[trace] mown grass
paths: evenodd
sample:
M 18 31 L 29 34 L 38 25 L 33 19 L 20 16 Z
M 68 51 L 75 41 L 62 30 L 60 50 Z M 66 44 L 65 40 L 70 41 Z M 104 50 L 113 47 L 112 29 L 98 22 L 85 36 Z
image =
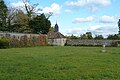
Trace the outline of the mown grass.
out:
M 50 47 L 43 47 L 25 48 L 18 48 L 4 49 L 0 49 L 0 80 L 120 80 L 120 48 L 118 47 L 108 47 L 106 53 L 102 53 L 101 50 L 103 48 L 99 47 L 62 47 L 52 46 Z

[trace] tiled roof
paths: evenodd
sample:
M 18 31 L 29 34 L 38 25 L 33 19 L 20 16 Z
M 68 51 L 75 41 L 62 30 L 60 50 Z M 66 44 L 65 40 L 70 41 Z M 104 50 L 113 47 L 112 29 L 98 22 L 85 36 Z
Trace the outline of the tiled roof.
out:
M 59 32 L 48 32 L 48 34 L 47 35 L 49 39 L 52 38 L 50 39 L 59 38 L 65 38 L 65 36 Z

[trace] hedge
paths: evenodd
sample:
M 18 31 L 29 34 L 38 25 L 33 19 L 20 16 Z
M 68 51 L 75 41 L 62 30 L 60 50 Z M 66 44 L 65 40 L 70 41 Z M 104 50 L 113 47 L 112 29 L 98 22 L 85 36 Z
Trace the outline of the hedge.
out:
M 4 37 L 3 36 L 0 40 L 0 49 L 4 49 L 9 48 L 9 42 L 8 38 Z

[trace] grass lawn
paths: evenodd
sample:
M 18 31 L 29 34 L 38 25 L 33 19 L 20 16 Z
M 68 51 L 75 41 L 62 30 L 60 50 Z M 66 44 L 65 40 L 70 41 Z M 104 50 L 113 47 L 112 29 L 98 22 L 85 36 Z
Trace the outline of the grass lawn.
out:
M 64 47 L 51 46 L 47 47 L 43 47 L 27 48 L 18 48 L 4 49 L 0 49 L 0 80 L 120 80 L 120 47 L 107 47 L 107 51 L 106 53 L 102 53 L 101 51 L 101 47 L 69 47 L 71 46 Z

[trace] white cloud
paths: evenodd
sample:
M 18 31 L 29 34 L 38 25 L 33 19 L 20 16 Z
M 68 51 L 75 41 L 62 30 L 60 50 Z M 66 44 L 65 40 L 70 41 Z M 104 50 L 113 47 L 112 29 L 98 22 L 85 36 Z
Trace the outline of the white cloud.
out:
M 81 6 L 92 5 L 90 4 L 95 5 L 99 5 L 106 6 L 111 4 L 111 0 L 79 0 L 75 1 L 70 1 L 72 2 L 67 1 L 65 4 L 69 6 L 79 6 L 77 7 Z
M 73 27 L 75 28 L 70 28 L 66 30 L 67 34 L 68 35 L 72 35 L 72 34 L 76 36 L 80 36 L 78 35 L 82 34 L 86 32 L 86 29 L 83 29 L 79 27 Z
M 69 9 L 66 9 L 65 11 L 66 13 L 70 13 L 73 12 Z
M 109 24 L 106 24 L 102 25 L 98 25 L 88 26 L 84 28 L 78 27 L 73 27 L 71 28 L 66 30 L 67 33 L 68 31 L 68 35 L 72 35 L 73 34 L 77 36 L 78 36 L 87 32 L 92 32 L 93 36 L 96 35 L 104 35 L 102 36 L 106 37 L 110 34 L 117 34 L 118 33 L 118 29 L 117 25 L 111 24 L 113 25 Z
M 103 23 L 112 23 L 117 20 L 116 19 L 114 16 L 107 16 L 105 15 L 101 17 L 100 22 Z
M 64 3 L 68 6 L 77 7 L 87 7 L 88 8 L 93 12 L 99 9 L 99 7 L 106 6 L 110 5 L 111 4 L 111 0 L 79 0 L 75 1 L 68 1 Z
M 95 35 L 104 35 L 102 36 L 106 37 L 110 34 L 117 34 L 118 33 L 117 29 L 118 31 L 117 25 L 111 24 L 105 24 L 101 25 L 97 25 L 91 26 L 87 29 L 88 33 L 90 31 L 91 32 Z
M 40 12 L 45 13 L 46 13 L 46 14 L 50 12 L 51 12 L 55 15 L 56 15 L 60 14 L 61 10 L 61 6 L 59 4 L 55 3 L 54 3 L 49 7 L 44 7 L 42 10 L 44 11 L 38 11 L 38 13 L 42 13 Z M 10 4 L 11 6 L 19 9 L 23 9 L 24 10 L 23 8 L 24 4 L 22 1 L 18 1 L 17 3 L 12 3 Z M 36 9 L 38 9 L 41 7 L 39 6 L 37 6 Z M 29 5 L 29 3 L 26 4 Z M 36 10 L 36 11 L 37 11 L 38 10 Z
M 19 1 L 15 3 L 11 3 L 10 6 L 12 6 L 14 8 L 19 9 L 25 12 L 26 12 L 25 8 L 25 4 L 21 1 Z M 40 8 L 37 6 L 36 6 L 33 11 L 35 11 L 37 13 L 38 12 Z M 30 3 L 26 2 L 27 6 L 30 6 L 28 7 L 32 9 L 31 5 L 32 6 Z
M 90 16 L 86 18 L 76 18 L 71 22 L 76 23 L 81 23 L 90 22 L 94 20 L 94 17 L 92 16 Z
M 92 25 L 94 26 L 90 26 L 88 29 L 88 30 L 93 31 L 97 29 L 103 27 L 100 25 Z
M 56 15 L 60 14 L 61 10 L 61 8 L 59 4 L 55 3 L 54 3 L 49 7 L 47 7 L 43 8 L 43 13 L 47 13 L 51 12 L 55 15 Z
M 91 6 L 87 8 L 90 9 L 91 12 L 94 12 L 99 10 L 100 9 L 96 6 Z
M 12 3 L 10 4 L 11 6 L 16 8 L 20 8 L 24 6 L 24 3 L 21 1 L 16 2 L 18 3 Z M 28 4 L 28 3 L 27 2 L 27 4 Z

